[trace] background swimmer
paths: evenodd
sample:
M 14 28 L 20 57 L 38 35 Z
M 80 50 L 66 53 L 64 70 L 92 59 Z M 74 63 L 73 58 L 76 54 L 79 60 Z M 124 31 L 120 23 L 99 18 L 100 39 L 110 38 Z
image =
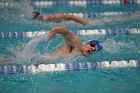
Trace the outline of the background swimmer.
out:
M 33 12 L 34 16 L 34 19 L 38 19 L 42 21 L 49 22 L 56 22 L 56 23 L 64 21 L 72 20 L 86 26 L 90 26 L 92 24 L 87 21 L 79 17 L 74 15 L 64 14 L 53 14 L 47 17 L 45 17 L 41 14 L 38 12 Z

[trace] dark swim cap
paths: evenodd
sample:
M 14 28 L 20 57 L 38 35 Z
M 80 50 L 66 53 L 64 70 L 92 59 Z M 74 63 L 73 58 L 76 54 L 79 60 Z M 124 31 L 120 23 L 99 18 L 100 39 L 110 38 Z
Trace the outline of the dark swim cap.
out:
M 93 40 L 88 43 L 92 44 L 96 44 L 98 48 L 98 51 L 103 49 L 103 46 L 99 43 L 101 42 L 97 40 Z

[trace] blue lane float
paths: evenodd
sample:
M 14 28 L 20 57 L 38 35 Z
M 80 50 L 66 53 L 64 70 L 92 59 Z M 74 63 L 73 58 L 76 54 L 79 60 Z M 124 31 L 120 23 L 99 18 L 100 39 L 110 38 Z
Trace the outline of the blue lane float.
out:
M 68 6 L 79 6 L 81 7 L 85 6 L 89 6 L 104 5 L 131 5 L 140 4 L 140 0 L 49 0 L 45 1 L 43 0 L 41 1 L 32 1 L 31 3 L 36 6 L 41 7 L 54 7 L 59 6 L 57 7 L 62 6 L 60 7 L 65 6 L 63 7 Z M 14 5 L 22 2 L 0 2 L 0 8 L 8 7 L 12 8 L 10 7 L 15 7 Z
M 140 34 L 140 28 L 134 28 L 130 29 L 100 29 L 86 30 L 77 30 L 71 31 L 78 35 L 116 35 L 127 34 L 125 35 L 132 34 Z M 0 32 L 0 39 L 5 38 L 31 38 L 35 36 L 39 36 L 42 35 L 47 34 L 48 31 L 46 30 L 40 30 L 42 31 L 37 31 L 31 32 L 33 31 L 25 32 Z
M 27 73 L 28 71 L 28 67 L 25 65 L 18 66 L 14 65 L 1 65 L 0 68 L 0 74 L 10 74 L 23 73 Z
M 75 71 L 90 70 L 102 69 L 115 68 L 125 68 L 136 67 L 140 67 L 140 61 L 130 60 L 131 61 L 127 61 L 121 60 L 123 61 L 116 61 L 108 62 L 110 61 L 97 62 L 93 62 L 77 63 L 66 63 L 50 64 L 39 64 L 38 66 L 32 65 L 23 65 L 19 66 L 18 64 L 18 66 L 14 65 L 0 65 L 0 74 L 10 74 L 25 73 L 37 73 L 48 72 L 63 71 Z
M 138 0 L 68 0 L 70 1 L 64 0 L 58 0 L 60 1 L 56 0 L 52 0 L 54 1 L 36 1 L 35 0 L 34 5 L 41 7 L 46 7 L 61 6 L 88 6 L 103 5 L 121 5 L 132 4 L 130 5 L 136 4 L 140 4 L 140 1 Z

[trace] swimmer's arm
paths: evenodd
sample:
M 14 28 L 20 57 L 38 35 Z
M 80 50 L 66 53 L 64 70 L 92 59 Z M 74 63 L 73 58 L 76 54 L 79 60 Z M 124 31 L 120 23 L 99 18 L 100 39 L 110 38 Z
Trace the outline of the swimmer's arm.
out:
M 56 27 L 51 30 L 48 34 L 48 38 L 47 36 L 48 40 L 49 40 L 53 38 L 56 34 L 60 34 L 62 37 L 63 35 L 63 37 L 68 44 L 71 45 L 73 45 L 78 42 L 76 41 L 79 41 L 79 37 L 78 37 L 69 31 L 69 30 L 62 26 L 58 27 Z
M 64 56 L 66 52 L 65 51 L 67 48 L 67 46 L 65 46 L 52 55 L 50 55 L 52 56 L 47 59 L 41 61 L 45 64 L 46 64 L 55 60 L 59 58 Z
M 72 20 L 86 26 L 90 26 L 92 24 L 87 21 L 79 17 L 74 15 L 64 14 L 52 14 L 54 15 L 50 15 L 50 16 L 46 18 L 42 15 L 39 15 L 38 18 L 39 19 L 46 22 L 59 22 L 63 21 Z
M 50 57 L 49 62 L 50 62 L 57 59 L 58 58 L 63 57 L 65 55 L 66 51 L 65 51 L 67 47 L 68 46 L 65 46 L 59 50 Z M 48 61 L 49 60 L 45 61 L 48 62 Z
M 91 26 L 91 23 L 77 16 L 73 15 L 64 15 L 66 16 L 68 20 L 72 20 L 86 26 Z

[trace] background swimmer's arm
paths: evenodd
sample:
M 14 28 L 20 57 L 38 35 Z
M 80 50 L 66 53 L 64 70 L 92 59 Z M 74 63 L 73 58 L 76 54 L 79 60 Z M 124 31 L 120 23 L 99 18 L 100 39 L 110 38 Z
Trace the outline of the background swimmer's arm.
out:
M 90 26 L 92 24 L 87 21 L 79 17 L 74 15 L 64 14 L 52 14 L 54 15 L 50 15 L 50 16 L 46 18 L 42 15 L 38 15 L 37 19 L 38 18 L 40 20 L 47 22 L 59 22 L 63 21 L 72 20 L 86 26 Z
M 73 15 L 64 15 L 67 16 L 67 19 L 75 21 L 83 25 L 87 26 L 91 26 L 92 24 L 89 22 L 77 16 Z

